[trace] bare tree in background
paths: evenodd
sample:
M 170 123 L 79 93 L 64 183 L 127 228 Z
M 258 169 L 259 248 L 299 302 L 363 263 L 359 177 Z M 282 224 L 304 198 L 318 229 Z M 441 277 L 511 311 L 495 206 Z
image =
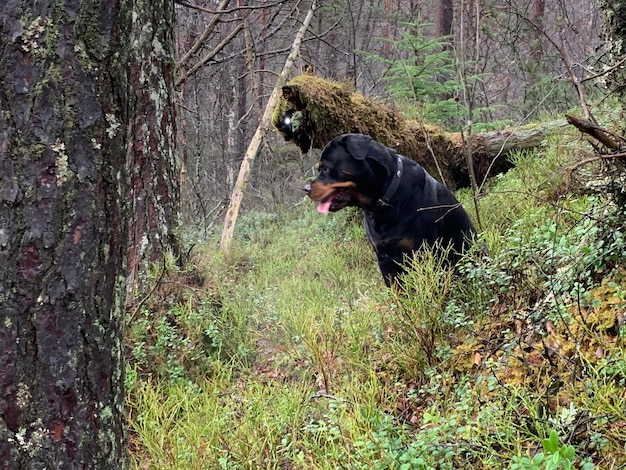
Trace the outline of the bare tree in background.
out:
M 442 0 L 437 7 L 437 11 L 435 23 L 435 34 L 440 37 L 444 36 L 448 36 L 452 34 L 453 14 L 453 0 Z
M 543 44 L 544 40 L 541 31 L 544 27 L 545 7 L 545 0 L 532 0 L 532 7 L 530 19 L 533 26 L 532 36 L 534 36 L 530 42 L 530 54 L 533 60 L 537 61 L 541 60 L 543 53 Z
M 300 50 L 300 46 L 317 7 L 316 0 L 313 0 L 300 29 L 294 39 L 289 56 L 288 56 L 282 71 L 275 85 L 253 137 L 243 159 L 235 186 L 232 193 L 228 210 L 224 222 L 220 245 L 222 251 L 228 252 L 233 238 L 235 226 L 246 186 L 248 181 L 252 166 L 265 133 L 269 130 L 271 123 L 271 116 L 281 93 L 281 87 L 285 84 Z
M 179 7 L 179 23 L 184 25 L 183 34 L 179 36 L 179 57 L 178 84 L 181 96 L 184 143 L 183 151 L 185 166 L 187 213 L 193 215 L 191 223 L 201 221 L 201 226 L 209 226 L 224 212 L 244 151 L 261 116 L 258 110 L 262 108 L 275 82 L 272 68 L 277 59 L 284 61 L 290 44 L 286 37 L 298 28 L 298 19 L 295 15 L 299 2 L 272 1 L 250 4 L 222 0 L 217 8 L 189 8 L 186 3 Z M 253 62 L 247 60 L 246 34 L 251 35 L 249 41 L 253 46 Z M 249 25 L 247 34 L 244 23 Z M 254 89 L 257 97 L 251 96 Z

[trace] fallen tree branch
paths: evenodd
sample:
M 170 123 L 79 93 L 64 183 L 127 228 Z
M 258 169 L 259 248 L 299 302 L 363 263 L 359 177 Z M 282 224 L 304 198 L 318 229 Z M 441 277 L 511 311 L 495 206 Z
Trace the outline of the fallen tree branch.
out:
M 606 147 L 611 150 L 618 150 L 625 141 L 623 138 L 605 129 L 588 119 L 578 116 L 570 115 L 566 115 L 567 122 L 577 128 L 581 132 L 590 136 L 602 143 Z
M 580 161 L 570 168 L 569 172 L 570 174 L 579 168 L 593 162 L 603 160 L 621 159 L 626 157 L 626 152 L 618 152 L 620 153 L 606 154 L 598 154 L 586 159 Z
M 341 134 L 356 132 L 369 135 L 374 139 L 419 163 L 453 189 L 470 185 L 463 137 L 459 132 L 449 133 L 431 124 L 409 119 L 392 107 L 354 92 L 347 85 L 323 79 L 313 75 L 300 75 L 282 87 L 282 96 L 272 116 L 272 123 L 287 141 L 292 141 L 305 153 L 311 148 L 321 149 L 334 137 Z M 546 123 L 472 135 L 470 140 L 474 159 L 474 170 L 478 181 L 483 181 L 486 176 L 500 173 L 509 169 L 512 165 L 508 159 L 500 156 L 514 150 L 537 148 L 551 132 L 567 127 L 565 119 Z M 283 125 L 288 112 L 292 117 L 290 126 Z

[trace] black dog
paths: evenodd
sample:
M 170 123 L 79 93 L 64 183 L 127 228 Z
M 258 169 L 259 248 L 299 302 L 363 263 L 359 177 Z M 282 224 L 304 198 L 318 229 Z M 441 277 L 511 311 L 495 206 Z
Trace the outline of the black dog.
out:
M 358 206 L 364 210 L 366 234 L 376 253 L 380 269 L 387 286 L 395 284 L 399 275 L 404 272 L 403 267 L 407 256 L 426 244 L 444 251 L 449 262 L 454 263 L 465 249 L 471 244 L 476 232 L 470 218 L 450 190 L 427 173 L 422 166 L 375 141 L 370 137 L 362 134 L 344 134 L 333 139 L 322 151 L 318 177 L 304 188 L 310 198 L 318 203 L 318 211 L 324 214 L 337 211 L 347 206 Z

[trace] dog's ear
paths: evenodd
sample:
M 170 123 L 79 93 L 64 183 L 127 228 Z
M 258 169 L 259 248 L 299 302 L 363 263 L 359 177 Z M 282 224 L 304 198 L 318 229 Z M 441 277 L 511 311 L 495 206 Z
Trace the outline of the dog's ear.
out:
M 361 136 L 367 138 L 367 145 L 364 141 L 362 144 L 363 148 L 359 156 L 354 157 L 361 160 L 366 160 L 375 173 L 383 177 L 387 177 L 395 172 L 396 164 L 396 154 L 393 150 L 386 147 L 368 136 Z
M 385 178 L 394 173 L 395 169 L 395 152 L 369 137 L 371 136 L 360 134 L 345 134 L 341 139 L 348 153 L 357 160 L 368 162 L 369 166 L 377 177 Z
M 372 138 L 369 136 L 361 134 L 345 134 L 342 139 L 344 146 L 349 154 L 354 158 L 358 160 L 363 160 L 368 157 L 368 153 Z

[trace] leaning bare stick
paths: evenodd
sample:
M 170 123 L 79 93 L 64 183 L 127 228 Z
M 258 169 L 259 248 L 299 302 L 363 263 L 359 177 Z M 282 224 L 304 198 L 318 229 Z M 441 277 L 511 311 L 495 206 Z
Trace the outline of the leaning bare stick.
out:
M 230 203 L 225 218 L 220 244 L 222 252 L 226 253 L 229 249 L 232 241 L 235 226 L 244 191 L 253 163 L 258 151 L 264 132 L 270 128 L 270 119 L 274 108 L 278 100 L 281 89 L 292 69 L 296 58 L 299 53 L 300 46 L 305 33 L 311 21 L 317 5 L 317 1 L 313 1 L 304 21 L 296 36 L 292 45 L 291 50 L 267 104 L 260 122 L 252 139 L 249 145 L 241 165 L 236 183 L 231 196 Z

